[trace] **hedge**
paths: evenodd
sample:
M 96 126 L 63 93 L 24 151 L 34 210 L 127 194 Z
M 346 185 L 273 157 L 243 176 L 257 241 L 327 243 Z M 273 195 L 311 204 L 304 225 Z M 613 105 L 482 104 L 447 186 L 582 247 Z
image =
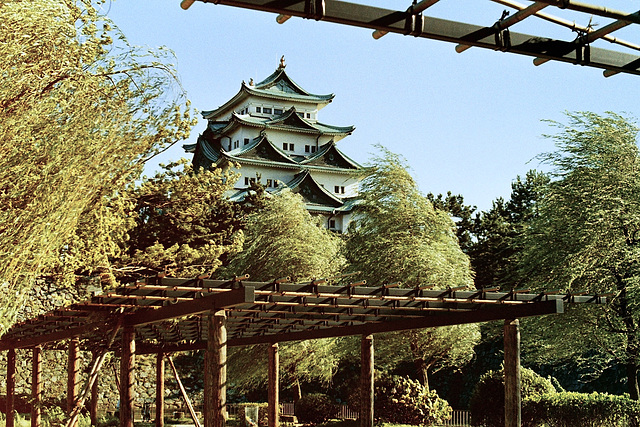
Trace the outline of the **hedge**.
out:
M 544 425 L 550 427 L 571 427 L 575 426 L 586 427 L 606 426 L 611 427 L 638 425 L 640 413 L 640 402 L 632 400 L 626 395 L 621 396 L 598 393 L 561 392 L 529 397 L 523 400 L 522 414 L 523 426 L 530 427 L 535 427 Z

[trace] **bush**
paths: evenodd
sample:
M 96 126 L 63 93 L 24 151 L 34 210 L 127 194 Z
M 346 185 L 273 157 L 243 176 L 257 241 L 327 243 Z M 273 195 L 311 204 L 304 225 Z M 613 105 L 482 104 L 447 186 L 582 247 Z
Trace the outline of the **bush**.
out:
M 381 375 L 375 378 L 375 386 L 374 415 L 377 422 L 385 422 L 418 425 L 441 424 L 446 420 L 450 419 L 452 410 L 448 403 L 443 399 L 439 398 L 435 391 L 430 391 L 417 381 L 405 377 Z M 349 403 L 352 408 L 359 410 L 359 391 L 349 397 Z
M 313 393 L 303 397 L 296 403 L 295 410 L 295 414 L 299 421 L 306 423 L 318 424 L 326 421 L 336 416 L 338 412 L 338 406 L 334 404 L 332 400 L 327 395 L 320 393 Z
M 505 399 L 504 398 L 504 374 L 502 369 L 498 371 L 489 371 L 481 377 L 474 390 L 470 401 L 471 421 L 472 425 L 481 426 L 493 427 L 503 426 L 505 417 L 504 410 Z M 521 396 L 523 400 L 530 397 L 538 396 L 555 393 L 556 391 L 551 381 L 542 377 L 530 369 L 525 368 L 521 368 Z
M 578 426 L 585 427 L 608 426 L 625 426 L 632 425 L 630 421 L 635 420 L 634 425 L 638 425 L 640 410 L 640 402 L 632 400 L 627 395 L 619 396 L 597 393 L 591 394 L 572 392 L 557 393 L 533 396 L 523 400 L 522 417 L 524 426 L 535 427 L 544 425 L 550 427 L 567 427 Z

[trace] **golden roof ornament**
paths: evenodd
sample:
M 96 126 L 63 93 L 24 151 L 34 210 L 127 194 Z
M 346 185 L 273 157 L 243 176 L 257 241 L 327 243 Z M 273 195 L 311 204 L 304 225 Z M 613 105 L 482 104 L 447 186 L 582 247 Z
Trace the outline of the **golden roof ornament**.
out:
M 285 61 L 285 56 L 283 55 L 280 60 L 280 64 L 278 68 L 278 70 L 284 70 L 286 66 Z

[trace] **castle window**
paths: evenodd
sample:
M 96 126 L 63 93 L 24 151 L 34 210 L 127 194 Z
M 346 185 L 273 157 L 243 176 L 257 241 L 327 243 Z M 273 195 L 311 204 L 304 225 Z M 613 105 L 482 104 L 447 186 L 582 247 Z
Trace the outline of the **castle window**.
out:
M 310 113 L 306 113 L 306 118 L 310 119 L 311 118 L 311 114 Z
M 244 145 L 245 145 L 249 144 L 250 140 L 249 138 L 244 138 Z
M 295 151 L 295 147 L 293 143 L 289 143 L 289 150 L 291 151 Z
M 288 143 L 283 143 L 283 150 L 288 150 Z
M 272 114 L 272 108 L 264 107 L 263 110 L 264 113 L 267 114 Z
M 245 185 L 249 185 L 249 178 L 247 177 L 244 178 L 244 183 Z
M 305 152 L 308 153 L 310 152 L 311 148 L 311 146 L 309 145 L 305 145 Z
M 340 187 L 338 186 L 334 186 L 334 191 L 335 193 L 339 193 Z
M 273 112 L 274 110 L 274 114 L 279 115 L 283 114 L 283 110 L 281 109 L 274 109 Z
M 261 113 L 261 107 L 256 107 L 256 111 L 257 113 Z
M 273 180 L 271 179 L 267 179 L 266 182 L 266 186 L 267 188 L 272 187 L 273 187 Z
M 234 141 L 234 149 L 239 147 L 239 140 L 235 140 L 237 141 Z
M 330 221 L 329 219 L 329 228 L 334 229 L 336 228 L 336 224 L 335 220 L 331 219 Z
M 316 152 L 316 148 L 315 146 L 311 146 L 311 152 L 314 153 Z

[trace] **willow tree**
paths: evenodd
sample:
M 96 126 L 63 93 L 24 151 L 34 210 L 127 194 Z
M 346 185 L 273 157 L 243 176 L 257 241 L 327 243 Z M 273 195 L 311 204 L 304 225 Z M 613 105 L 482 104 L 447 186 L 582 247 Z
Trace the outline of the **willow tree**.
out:
M 344 266 L 344 259 L 341 254 L 342 241 L 339 236 L 323 227 L 306 209 L 302 198 L 286 189 L 279 194 L 270 196 L 264 200 L 262 208 L 250 214 L 244 229 L 245 239 L 243 250 L 230 259 L 230 264 L 219 273 L 227 276 L 249 274 L 251 280 L 266 281 L 287 277 L 293 282 L 299 283 L 317 278 L 325 278 L 338 275 Z M 329 384 L 336 369 L 342 353 L 339 339 L 329 338 L 299 342 L 286 343 L 281 346 L 281 368 L 284 381 L 294 388 L 294 395 L 296 400 L 302 396 L 301 383 L 313 380 Z M 265 382 L 267 378 L 265 346 L 250 346 L 233 350 L 228 361 L 238 388 L 249 389 Z
M 526 233 L 521 268 L 522 277 L 532 286 L 543 284 L 548 288 L 595 293 L 611 293 L 611 303 L 601 307 L 592 307 L 572 325 L 564 325 L 561 333 L 547 350 L 546 358 L 558 353 L 561 348 L 584 352 L 584 345 L 598 346 L 601 356 L 609 356 L 626 368 L 629 394 L 636 401 L 640 396 L 637 379 L 640 355 L 640 154 L 637 143 L 638 129 L 630 120 L 612 113 L 603 116 L 593 113 L 568 113 L 568 124 L 554 123 L 560 131 L 550 137 L 556 142 L 556 150 L 539 157 L 552 167 L 551 179 L 537 205 L 537 213 Z
M 445 211 L 434 208 L 433 204 L 419 190 L 415 182 L 407 170 L 406 162 L 401 157 L 382 148 L 382 156 L 373 159 L 360 185 L 359 203 L 348 232 L 345 253 L 351 269 L 360 271 L 362 276 L 370 285 L 397 284 L 402 287 L 418 287 L 432 285 L 436 288 L 473 286 L 473 276 L 468 257 L 461 251 L 456 235 L 455 224 Z M 428 371 L 436 366 L 453 363 L 458 366 L 470 360 L 473 354 L 473 348 L 480 338 L 478 325 L 465 325 L 458 327 L 446 327 L 419 331 L 409 334 L 398 333 L 392 336 L 393 343 L 387 347 L 397 352 L 402 351 L 406 360 L 414 360 L 423 383 L 428 386 Z
M 89 0 L 37 0 L 31 1 L 5 0 L 0 7 L 0 134 L 0 288 L 0 335 L 10 323 L 32 278 L 45 268 L 76 228 L 82 213 L 138 175 L 144 162 L 177 141 L 187 137 L 192 121 L 168 51 L 143 51 L 128 45 L 125 38 L 108 19 L 100 15 Z

